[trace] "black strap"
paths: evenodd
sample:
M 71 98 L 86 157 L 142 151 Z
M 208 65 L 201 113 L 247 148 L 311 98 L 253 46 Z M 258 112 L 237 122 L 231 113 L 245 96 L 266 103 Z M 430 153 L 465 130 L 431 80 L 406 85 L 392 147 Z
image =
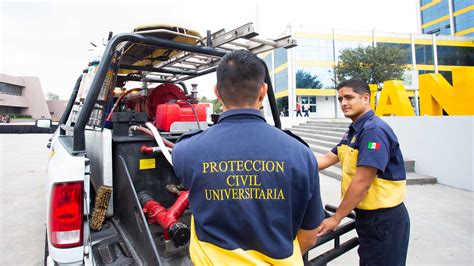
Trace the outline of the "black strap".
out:
M 196 130 L 192 130 L 183 134 L 177 139 L 176 143 L 180 142 L 181 140 L 186 138 L 191 137 L 200 133 L 204 131 L 200 129 L 194 129 Z
M 309 148 L 309 145 L 300 137 L 296 135 L 289 130 L 281 130 L 290 136 L 296 139 L 303 144 Z

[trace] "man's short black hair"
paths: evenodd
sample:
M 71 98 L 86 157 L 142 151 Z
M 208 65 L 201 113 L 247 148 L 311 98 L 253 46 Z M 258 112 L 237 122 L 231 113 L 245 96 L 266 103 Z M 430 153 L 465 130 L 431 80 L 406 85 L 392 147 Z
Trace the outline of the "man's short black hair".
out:
M 370 97 L 370 89 L 368 85 L 365 81 L 357 79 L 349 79 L 351 80 L 347 80 L 340 83 L 336 88 L 337 92 L 338 90 L 344 87 L 348 87 L 352 88 L 354 92 L 360 95 L 365 95 L 363 94 L 368 93 Z
M 265 68 L 262 61 L 255 55 L 248 51 L 242 50 L 233 51 L 225 55 L 221 60 L 217 68 L 217 89 L 222 100 L 226 105 L 239 106 L 253 104 L 258 98 L 261 86 L 263 85 L 265 77 Z

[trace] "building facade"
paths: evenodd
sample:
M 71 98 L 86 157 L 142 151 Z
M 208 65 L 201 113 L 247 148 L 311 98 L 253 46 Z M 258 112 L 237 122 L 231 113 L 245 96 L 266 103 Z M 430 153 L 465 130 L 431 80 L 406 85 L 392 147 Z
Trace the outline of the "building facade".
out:
M 30 115 L 33 119 L 44 118 L 51 118 L 49 110 L 43 93 L 39 79 L 36 77 L 17 77 L 4 74 L 0 74 L 0 114 L 19 115 Z
M 409 34 L 355 31 L 337 30 L 310 30 L 302 28 L 289 27 L 288 31 L 297 41 L 298 46 L 289 50 L 281 48 L 263 55 L 263 59 L 266 63 L 272 75 L 275 93 L 280 110 L 287 116 L 293 116 L 297 100 L 310 105 L 310 115 L 314 117 L 328 118 L 343 117 L 336 99 L 335 83 L 336 77 L 334 68 L 336 65 L 341 51 L 348 48 L 385 45 L 398 47 L 409 51 L 406 61 L 406 70 L 404 76 L 404 84 L 407 89 L 413 90 L 410 95 L 414 96 L 418 87 L 418 75 L 428 73 L 441 73 L 450 83 L 452 79 L 451 70 L 458 66 L 474 66 L 474 37 L 440 36 L 424 34 Z M 318 77 L 320 84 L 314 87 L 298 87 L 297 76 L 302 73 L 309 73 Z
M 474 0 L 419 0 L 419 20 L 421 31 L 421 33 L 428 34 L 462 36 L 469 36 L 474 37 Z
M 56 121 L 55 122 L 59 121 L 66 108 L 68 101 L 64 100 L 48 100 L 46 101 L 49 111 L 52 121 Z

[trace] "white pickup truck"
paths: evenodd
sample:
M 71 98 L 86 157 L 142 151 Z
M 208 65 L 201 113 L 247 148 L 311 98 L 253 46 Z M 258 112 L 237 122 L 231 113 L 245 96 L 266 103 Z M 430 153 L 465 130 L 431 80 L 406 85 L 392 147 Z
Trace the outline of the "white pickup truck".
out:
M 191 265 L 188 252 L 190 213 L 187 207 L 187 192 L 182 190 L 174 174 L 169 156 L 175 141 L 186 131 L 209 126 L 209 105 L 197 102 L 196 87 L 189 92 L 184 81 L 214 72 L 219 61 L 228 51 L 235 49 L 247 49 L 257 54 L 275 49 L 286 49 L 297 45 L 289 35 L 274 40 L 260 39 L 249 23 L 231 31 L 222 30 L 202 37 L 197 32 L 174 26 L 158 25 L 136 28 L 134 32 L 111 36 L 100 60 L 91 62 L 77 81 L 57 130 L 48 144 L 51 154 L 47 169 L 46 195 L 47 201 L 47 220 L 45 254 L 45 265 L 83 264 L 88 265 L 169 265 Z M 275 126 L 280 128 L 280 121 L 270 77 L 267 69 L 266 81 L 268 85 L 268 103 Z M 306 263 L 323 263 L 357 245 L 356 239 L 319 260 L 311 260 L 305 255 Z M 344 230 L 351 230 L 354 226 L 348 225 Z

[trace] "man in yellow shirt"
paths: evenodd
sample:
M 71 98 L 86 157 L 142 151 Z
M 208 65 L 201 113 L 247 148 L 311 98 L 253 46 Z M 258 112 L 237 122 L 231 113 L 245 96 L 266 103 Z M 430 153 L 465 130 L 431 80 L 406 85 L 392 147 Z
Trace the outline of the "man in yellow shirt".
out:
M 406 261 L 410 225 L 408 213 L 403 203 L 406 191 L 406 176 L 403 157 L 399 147 L 398 141 L 392 129 L 382 120 L 374 115 L 369 103 L 370 95 L 369 87 L 365 82 L 358 80 L 347 80 L 337 86 L 338 98 L 344 115 L 352 120 L 348 131 L 337 146 L 333 148 L 331 152 L 318 157 L 318 169 L 323 169 L 340 162 L 342 170 L 342 178 L 341 182 L 342 200 L 334 216 L 325 219 L 316 230 L 319 236 L 333 230 L 353 209 L 356 213 L 356 228 L 359 238 L 360 246 L 358 250 L 361 265 L 404 265 Z

